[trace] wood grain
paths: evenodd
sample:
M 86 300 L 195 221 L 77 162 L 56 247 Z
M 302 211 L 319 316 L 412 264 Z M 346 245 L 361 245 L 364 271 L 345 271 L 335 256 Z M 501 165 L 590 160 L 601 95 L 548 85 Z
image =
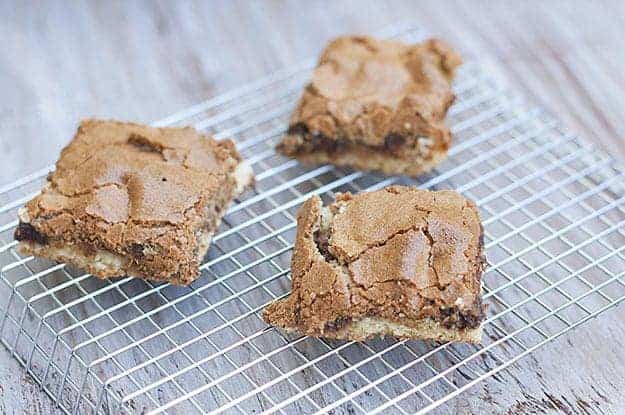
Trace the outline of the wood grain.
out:
M 304 6 L 298 2 L 147 2 L 4 2 L 0 2 L 0 94 L 0 147 L 1 183 L 6 183 L 52 163 L 72 133 L 79 117 L 98 116 L 151 122 L 201 100 L 314 55 L 330 37 L 347 32 L 367 33 L 405 20 L 449 40 L 471 56 L 494 61 L 516 90 L 556 115 L 570 129 L 618 157 L 625 157 L 625 105 L 625 35 L 625 6 L 624 2 L 542 1 L 429 1 L 416 3 L 409 1 L 363 1 L 317 2 Z M 444 409 L 461 413 L 622 413 L 625 409 L 625 319 L 620 309 L 610 311 L 552 343 L 455 400 Z M 0 412 L 10 414 L 26 413 L 55 414 L 55 407 L 4 349 L 0 349 Z

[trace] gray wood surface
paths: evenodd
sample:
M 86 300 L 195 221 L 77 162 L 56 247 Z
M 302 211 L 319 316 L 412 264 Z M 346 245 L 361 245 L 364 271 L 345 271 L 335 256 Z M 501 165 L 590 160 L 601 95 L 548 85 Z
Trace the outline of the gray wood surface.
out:
M 587 2 L 489 1 L 391 1 L 315 2 L 307 5 L 297 2 L 20 2 L 0 1 L 0 147 L 1 183 L 5 183 L 52 163 L 71 135 L 79 118 L 93 116 L 151 122 L 217 93 L 315 55 L 329 37 L 346 32 L 367 33 L 404 20 L 415 23 L 448 40 L 475 57 L 492 59 L 516 89 L 560 118 L 566 126 L 615 155 L 625 158 L 625 105 L 625 29 L 625 3 L 617 1 Z M 459 413 L 570 413 L 613 414 L 625 412 L 625 320 L 622 309 L 612 310 L 527 357 L 495 378 L 489 379 L 454 401 L 452 407 Z M 0 348 L 0 413 L 56 413 L 54 403 L 45 396 L 4 349 Z

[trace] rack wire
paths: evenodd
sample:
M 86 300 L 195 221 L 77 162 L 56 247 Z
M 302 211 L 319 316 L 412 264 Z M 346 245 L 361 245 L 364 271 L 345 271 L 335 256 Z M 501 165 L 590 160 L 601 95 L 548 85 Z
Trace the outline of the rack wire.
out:
M 0 307 L 0 341 L 65 413 L 346 413 L 424 413 L 444 404 L 462 392 L 625 299 L 625 195 L 622 169 L 614 160 L 566 131 L 540 109 L 527 106 L 475 62 L 463 65 L 454 88 L 459 99 L 449 112 L 455 142 L 446 161 L 434 172 L 417 180 L 358 172 L 329 166 L 306 167 L 275 154 L 273 148 L 284 131 L 289 115 L 314 62 L 310 61 L 197 105 L 161 121 L 156 125 L 193 125 L 218 137 L 235 136 L 239 150 L 252 163 L 257 179 L 256 188 L 242 196 L 228 212 L 201 269 L 202 277 L 187 288 L 127 278 L 103 281 L 61 264 L 19 255 L 12 238 L 18 208 L 37 193 L 52 166 L 0 188 Z M 488 313 L 483 341 L 480 346 L 417 341 L 399 341 L 388 338 L 359 343 L 289 336 L 261 322 L 261 309 L 290 290 L 289 267 L 297 207 L 314 193 L 329 202 L 335 192 L 373 190 L 393 183 L 410 184 L 430 189 L 455 188 L 478 203 L 483 219 L 489 267 L 483 278 Z M 417 42 L 425 35 L 417 29 L 406 27 L 387 31 L 386 35 Z

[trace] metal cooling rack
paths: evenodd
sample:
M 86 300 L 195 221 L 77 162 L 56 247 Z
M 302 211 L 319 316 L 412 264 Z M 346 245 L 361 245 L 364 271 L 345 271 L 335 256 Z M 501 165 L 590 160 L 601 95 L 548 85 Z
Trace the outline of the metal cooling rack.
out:
M 127 278 L 102 281 L 65 266 L 18 255 L 12 238 L 18 207 L 37 193 L 51 167 L 0 188 L 1 342 L 66 413 L 166 412 L 183 414 L 201 412 L 250 413 L 422 413 L 444 404 L 450 399 L 625 298 L 625 195 L 622 169 L 611 158 L 564 131 L 544 112 L 524 105 L 475 64 L 464 64 L 455 87 L 459 99 L 449 112 L 455 140 L 448 159 L 435 172 L 416 181 L 323 166 L 310 168 L 276 155 L 273 150 L 304 83 L 310 75 L 312 61 L 197 105 L 162 121 L 158 125 L 192 124 L 219 137 L 234 136 L 243 155 L 253 163 L 258 185 L 231 207 L 202 267 L 202 277 L 190 287 L 177 287 Z M 360 343 L 329 341 L 285 335 L 261 322 L 260 313 L 267 303 L 285 295 L 290 288 L 289 267 L 297 207 L 314 193 L 330 202 L 334 192 L 374 190 L 392 183 L 414 184 L 426 188 L 454 188 L 476 201 L 483 217 L 489 268 L 484 276 L 485 300 L 489 307 L 483 343 L 477 346 L 383 339 Z M 386 33 L 413 42 L 423 37 L 419 31 L 407 28 Z

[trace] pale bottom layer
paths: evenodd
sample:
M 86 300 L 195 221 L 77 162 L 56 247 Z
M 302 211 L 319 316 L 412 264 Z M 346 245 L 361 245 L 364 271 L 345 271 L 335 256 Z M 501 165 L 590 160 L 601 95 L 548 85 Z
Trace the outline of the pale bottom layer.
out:
M 129 259 L 123 256 L 107 250 L 100 250 L 88 253 L 84 250 L 78 247 L 70 245 L 58 247 L 58 246 L 43 245 L 32 241 L 21 241 L 18 245 L 18 251 L 24 255 L 31 255 L 69 264 L 82 269 L 95 276 L 101 278 L 105 278 L 118 277 L 127 275 L 132 277 L 148 279 L 154 279 L 147 276 L 135 269 Z M 200 234 L 198 242 L 198 260 L 201 262 L 209 248 L 214 233 L 207 231 Z M 180 284 L 184 282 L 173 279 L 166 280 L 174 284 Z
M 346 324 L 339 329 L 325 332 L 323 336 L 325 338 L 359 341 L 363 341 L 370 338 L 380 336 L 391 336 L 403 339 L 415 339 L 456 342 L 462 342 L 478 344 L 481 340 L 482 334 L 482 327 L 461 329 L 446 328 L 434 320 L 428 319 L 413 321 L 408 325 L 401 324 L 390 320 L 371 317 L 366 317 L 359 320 L 355 320 Z M 285 331 L 292 333 L 297 333 L 297 328 L 284 328 Z
M 400 174 L 398 175 L 416 176 L 430 171 L 447 157 L 447 151 L 443 150 L 432 150 L 430 158 L 426 159 L 417 158 L 413 159 L 405 159 L 399 158 L 390 154 L 377 151 L 364 147 L 358 147 L 345 152 L 335 153 L 329 153 L 321 151 L 315 152 L 298 154 L 293 157 L 305 164 L 323 164 L 330 163 L 338 166 L 351 167 L 358 170 L 379 171 L 389 175 Z

